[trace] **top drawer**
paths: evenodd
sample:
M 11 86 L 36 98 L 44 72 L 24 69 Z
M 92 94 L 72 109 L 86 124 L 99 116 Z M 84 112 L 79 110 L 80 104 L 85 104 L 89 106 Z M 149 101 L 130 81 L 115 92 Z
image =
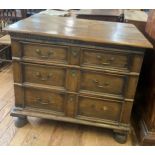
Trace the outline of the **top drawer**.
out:
M 14 41 L 13 40 L 12 46 L 13 56 L 16 57 L 21 57 L 29 59 L 34 59 L 46 61 L 52 61 L 62 63 L 67 63 L 68 54 L 69 48 L 66 46 L 52 45 L 48 44 L 30 43 L 21 43 Z
M 123 52 L 125 53 L 123 53 L 110 50 L 102 49 L 104 50 L 99 50 L 87 49 L 83 48 L 82 51 L 83 58 L 81 64 L 81 65 L 88 66 L 92 66 L 100 68 L 105 67 L 110 67 L 118 69 L 125 69 L 129 70 L 130 68 L 130 54 L 128 53 Z

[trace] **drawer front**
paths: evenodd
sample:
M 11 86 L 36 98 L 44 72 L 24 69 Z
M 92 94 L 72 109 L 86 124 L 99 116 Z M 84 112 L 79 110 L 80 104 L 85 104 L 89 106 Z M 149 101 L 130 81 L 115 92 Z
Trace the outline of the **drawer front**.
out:
M 23 57 L 28 58 L 44 60 L 53 61 L 57 61 L 62 63 L 66 63 L 67 62 L 68 48 L 67 46 L 59 46 L 53 45 L 49 46 L 49 45 L 31 44 L 24 44 L 23 51 L 24 51 L 23 53 Z
M 123 75 L 119 75 L 107 73 L 100 72 L 88 71 L 81 71 L 81 84 L 80 91 L 83 90 L 92 91 L 94 92 L 105 93 L 117 95 L 123 96 L 124 89 L 127 76 Z
M 30 64 L 27 63 L 23 64 L 24 76 L 24 82 L 34 83 L 37 84 L 41 84 L 45 85 L 61 87 L 65 88 L 65 81 L 66 69 L 64 68 L 52 66 L 38 65 Z
M 90 117 L 94 118 L 105 119 L 110 120 L 119 121 L 120 117 L 121 109 L 121 102 L 114 101 L 110 100 L 106 100 L 93 98 L 85 97 L 79 97 L 78 106 L 78 108 L 77 115 L 82 116 Z
M 24 88 L 24 96 L 25 100 L 24 98 L 25 106 L 28 107 L 32 107 L 42 109 L 52 110 L 53 111 L 64 112 L 65 96 L 65 94 L 63 93 L 57 93 L 39 89 L 31 88 Z
M 82 50 L 83 56 L 82 65 L 88 65 L 96 67 L 109 67 L 123 69 L 129 69 L 129 61 L 130 57 L 129 54 L 126 54 L 115 52 L 110 51 L 106 50 L 102 49 L 104 50 L 94 50 L 84 49 Z

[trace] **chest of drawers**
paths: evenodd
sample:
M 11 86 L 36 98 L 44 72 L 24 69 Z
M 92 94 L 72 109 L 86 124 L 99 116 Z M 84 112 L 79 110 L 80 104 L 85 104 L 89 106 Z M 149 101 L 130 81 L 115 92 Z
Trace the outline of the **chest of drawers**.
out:
M 113 129 L 116 140 L 121 143 L 125 143 L 130 126 L 130 115 L 133 103 L 135 92 L 144 54 L 145 48 L 151 48 L 152 46 L 136 28 L 129 24 L 113 23 L 58 17 L 51 17 L 47 15 L 36 15 L 31 17 L 10 26 L 4 29 L 10 33 L 12 41 L 13 63 L 15 94 L 15 106 L 10 115 L 18 117 L 15 123 L 19 128 L 26 123 L 26 116 L 31 116 L 82 124 L 108 128 Z M 47 24 L 44 28 L 43 24 Z

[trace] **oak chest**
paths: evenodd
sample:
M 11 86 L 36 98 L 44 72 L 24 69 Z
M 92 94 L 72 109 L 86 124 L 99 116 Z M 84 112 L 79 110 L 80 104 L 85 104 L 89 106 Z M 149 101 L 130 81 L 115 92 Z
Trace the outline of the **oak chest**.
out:
M 26 123 L 26 116 L 32 116 L 75 123 L 85 124 L 113 129 L 116 140 L 121 143 L 125 143 L 130 126 L 130 115 L 132 108 L 135 92 L 144 54 L 146 48 L 152 48 L 152 46 L 137 29 L 133 25 L 129 24 L 95 21 L 60 17 L 38 14 L 9 26 L 5 29 L 11 36 L 12 41 L 13 63 L 14 78 L 15 98 L 15 106 L 10 115 L 18 117 L 15 123 L 19 128 Z

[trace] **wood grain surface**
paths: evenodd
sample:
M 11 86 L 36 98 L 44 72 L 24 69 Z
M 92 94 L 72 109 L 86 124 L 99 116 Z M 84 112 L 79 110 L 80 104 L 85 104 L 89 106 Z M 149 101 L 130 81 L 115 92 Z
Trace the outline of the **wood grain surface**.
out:
M 32 34 L 36 35 L 47 36 L 63 38 L 67 38 L 69 39 L 85 41 L 109 44 L 140 47 L 145 48 L 152 48 L 152 46 L 148 40 L 144 37 L 134 25 L 125 23 L 109 22 L 99 21 L 95 20 L 91 20 L 77 19 L 69 17 L 65 17 L 51 16 L 47 14 L 46 15 L 42 14 L 37 14 L 30 17 L 20 21 L 5 28 L 4 30 L 6 31 L 20 33 Z

